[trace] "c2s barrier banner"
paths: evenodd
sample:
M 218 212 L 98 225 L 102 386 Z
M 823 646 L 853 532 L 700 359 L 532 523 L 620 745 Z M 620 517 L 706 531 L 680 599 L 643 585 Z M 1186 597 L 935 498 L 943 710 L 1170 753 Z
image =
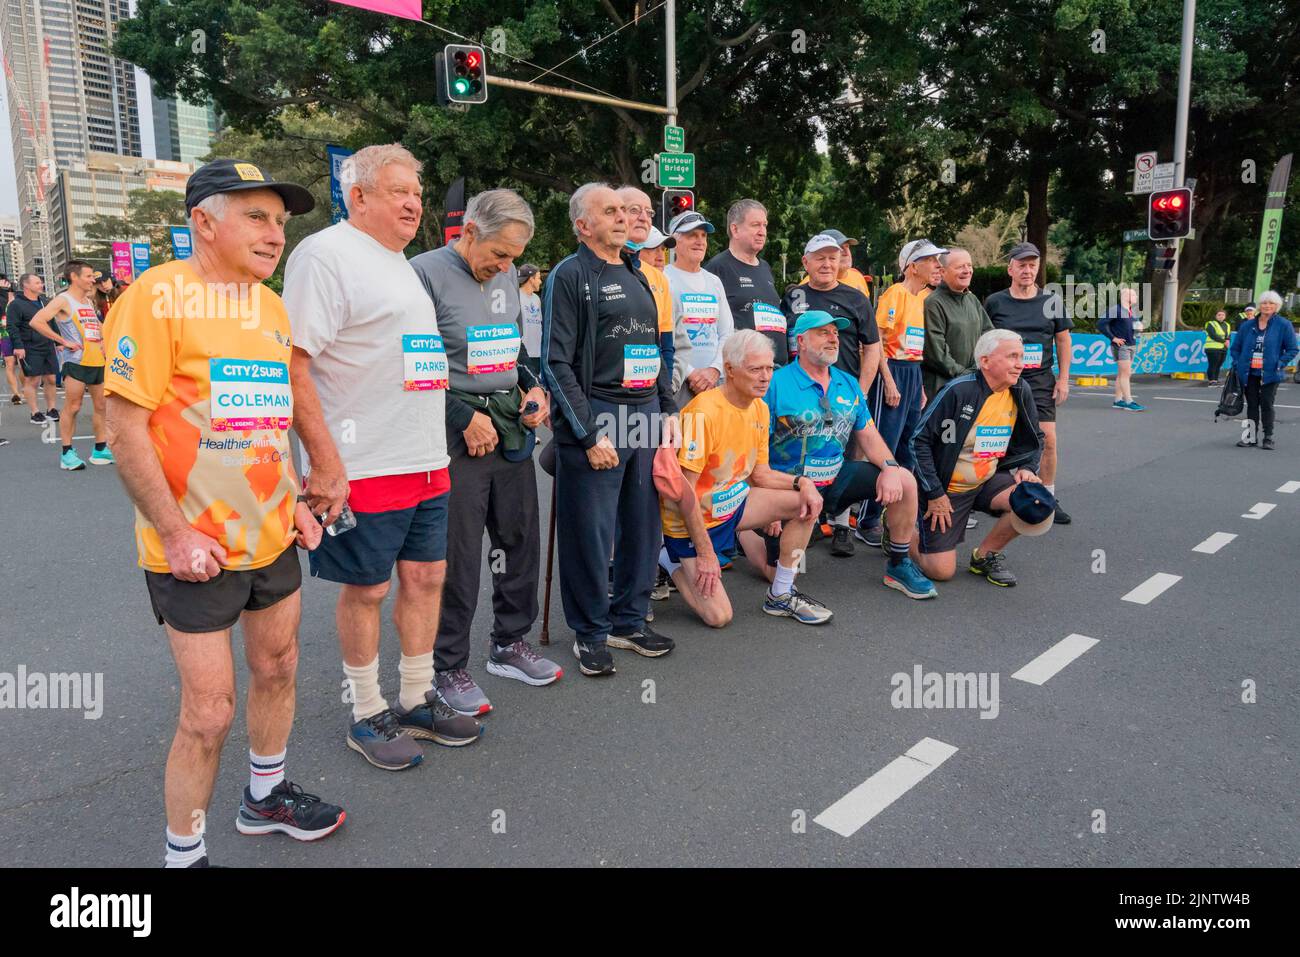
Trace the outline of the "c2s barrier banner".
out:
M 1209 366 L 1204 351 L 1205 334 L 1201 331 L 1178 331 L 1143 334 L 1138 335 L 1138 345 L 1132 366 L 1133 374 L 1162 374 L 1204 372 Z M 1073 334 L 1070 375 L 1115 376 L 1118 371 L 1109 340 L 1100 334 Z M 1054 364 L 1054 371 L 1060 372 Z

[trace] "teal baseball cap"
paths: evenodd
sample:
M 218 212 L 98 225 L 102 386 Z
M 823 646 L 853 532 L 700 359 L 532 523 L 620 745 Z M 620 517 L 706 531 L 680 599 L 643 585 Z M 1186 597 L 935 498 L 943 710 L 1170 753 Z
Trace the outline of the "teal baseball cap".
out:
M 844 317 L 834 317 L 824 310 L 810 310 L 801 314 L 795 324 L 793 333 L 796 337 L 811 329 L 817 328 L 833 322 L 838 330 L 845 330 L 850 324 L 849 319 Z

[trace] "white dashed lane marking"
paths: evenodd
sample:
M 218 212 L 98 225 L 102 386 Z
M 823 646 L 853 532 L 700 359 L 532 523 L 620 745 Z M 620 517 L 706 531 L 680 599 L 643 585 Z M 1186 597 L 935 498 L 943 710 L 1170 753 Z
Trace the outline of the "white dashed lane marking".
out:
M 1208 399 L 1186 398 L 1174 397 L 1154 396 L 1155 399 L 1165 401 L 1194 402 L 1199 403 L 1218 404 L 1218 399 Z M 1300 409 L 1300 406 L 1290 405 L 1275 404 L 1275 408 L 1294 409 Z
M 1233 541 L 1238 536 L 1234 533 L 1216 532 L 1192 549 L 1195 552 L 1205 554 L 1215 554 L 1222 548 Z
M 1260 502 L 1255 504 L 1248 513 L 1242 513 L 1242 518 L 1259 520 L 1271 512 L 1277 506 L 1273 503 Z
M 1277 492 L 1287 494 L 1295 493 L 1298 490 L 1300 490 L 1300 481 L 1296 481 L 1292 480 L 1285 483 L 1276 490 Z
M 851 836 L 958 751 L 956 747 L 927 737 L 874 774 L 813 819 L 816 823 L 845 837 Z
M 1146 605 L 1180 580 L 1182 576 L 1165 573 L 1157 573 L 1125 595 L 1121 600 Z
M 1013 674 L 1012 678 L 1041 686 L 1072 662 L 1098 643 L 1097 639 L 1075 633 L 1065 638 Z

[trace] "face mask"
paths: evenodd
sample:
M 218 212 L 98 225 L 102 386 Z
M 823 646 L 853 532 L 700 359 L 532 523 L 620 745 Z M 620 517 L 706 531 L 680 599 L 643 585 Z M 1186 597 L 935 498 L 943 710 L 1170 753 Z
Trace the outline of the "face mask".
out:
M 644 244 L 629 240 L 625 242 L 625 248 L 633 252 L 639 252 L 644 246 Z

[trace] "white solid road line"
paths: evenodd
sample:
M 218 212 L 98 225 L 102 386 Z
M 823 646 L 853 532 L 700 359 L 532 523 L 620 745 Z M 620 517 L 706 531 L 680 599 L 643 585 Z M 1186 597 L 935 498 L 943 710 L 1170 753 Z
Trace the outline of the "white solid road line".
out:
M 1182 576 L 1165 573 L 1157 573 L 1122 597 L 1123 601 L 1146 605 L 1180 580 Z
M 1296 481 L 1292 480 L 1285 483 L 1276 490 L 1278 493 L 1290 494 L 1300 490 L 1300 481 Z
M 1215 554 L 1222 548 L 1234 540 L 1238 536 L 1234 533 L 1216 532 L 1192 549 L 1195 552 L 1205 554 Z
M 1242 518 L 1259 520 L 1271 512 L 1277 506 L 1273 503 L 1259 502 L 1254 505 L 1248 513 L 1242 513 Z
M 1075 633 L 1068 636 L 1013 674 L 1012 678 L 1041 686 L 1066 666 L 1098 643 L 1097 639 Z
M 1174 397 L 1154 396 L 1153 398 L 1164 401 L 1196 402 L 1201 403 L 1218 404 L 1218 399 L 1207 399 L 1185 398 Z M 1300 406 L 1292 405 L 1275 404 L 1275 408 L 1294 409 L 1300 409 Z
M 845 837 L 849 837 L 927 776 L 956 752 L 958 748 L 928 737 L 921 740 L 902 756 L 894 760 L 813 819 L 816 823 Z

